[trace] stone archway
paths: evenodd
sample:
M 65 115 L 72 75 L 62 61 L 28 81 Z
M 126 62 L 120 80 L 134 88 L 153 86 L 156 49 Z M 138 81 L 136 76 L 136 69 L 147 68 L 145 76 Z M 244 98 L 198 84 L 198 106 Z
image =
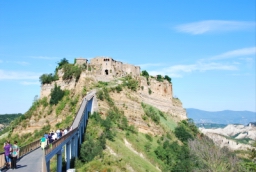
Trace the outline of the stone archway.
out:
M 106 68 L 105 73 L 107 76 L 109 71 L 107 69 Z

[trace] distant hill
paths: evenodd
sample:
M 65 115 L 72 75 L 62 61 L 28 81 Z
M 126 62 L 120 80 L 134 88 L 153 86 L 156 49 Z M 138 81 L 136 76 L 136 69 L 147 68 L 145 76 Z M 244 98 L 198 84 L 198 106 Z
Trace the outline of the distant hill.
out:
M 17 114 L 0 114 L 0 124 L 5 125 L 5 126 L 10 124 L 11 120 L 12 121 L 16 118 L 22 115 L 23 114 L 19 113 Z
M 192 118 L 193 119 L 195 123 L 205 123 L 224 124 L 241 124 L 246 125 L 250 123 L 251 122 L 256 122 L 256 112 L 246 111 L 233 111 L 229 110 L 219 111 L 214 112 L 206 111 L 201 110 L 192 108 L 188 108 L 186 109 L 188 118 Z

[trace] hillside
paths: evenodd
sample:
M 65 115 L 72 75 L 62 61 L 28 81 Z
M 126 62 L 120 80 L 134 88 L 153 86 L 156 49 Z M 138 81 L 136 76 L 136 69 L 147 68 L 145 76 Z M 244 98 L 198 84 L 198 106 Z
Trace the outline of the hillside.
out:
M 12 121 L 21 116 L 22 114 L 20 113 L 18 114 L 3 114 L 1 115 L 0 113 L 0 134 L 4 132 L 6 132 L 1 130 L 4 130 L 11 122 Z
M 146 71 L 142 71 L 140 75 L 136 75 L 138 67 L 125 66 L 128 73 L 124 75 L 120 76 L 119 69 L 115 66 L 107 71 L 114 73 L 115 69 L 118 74 L 111 76 L 106 75 L 105 70 L 102 66 L 89 64 L 83 65 L 71 64 L 62 59 L 54 74 L 45 74 L 40 77 L 42 83 L 40 100 L 36 101 L 27 112 L 12 123 L 11 131 L 8 135 L 9 139 L 16 140 L 23 145 L 40 138 L 45 132 L 54 131 L 65 128 L 70 125 L 79 107 L 83 97 L 91 90 L 96 90 L 97 100 L 94 105 L 97 112 L 90 115 L 84 141 L 81 146 L 79 158 L 73 161 L 72 165 L 78 172 L 91 171 L 173 171 L 237 171 L 242 168 L 241 164 L 246 164 L 243 168 L 247 168 L 246 163 L 231 155 L 228 150 L 219 148 L 210 140 L 199 132 L 197 128 L 191 120 L 187 120 L 186 111 L 182 106 L 182 102 L 177 98 L 172 97 L 173 93 L 171 79 L 167 76 L 149 76 Z M 51 171 L 56 171 L 56 159 L 51 159 Z M 206 160 L 206 156 L 210 156 L 214 151 L 220 157 L 212 157 Z M 136 70 L 135 74 L 129 72 L 130 68 Z M 104 75 L 100 75 L 102 69 Z M 202 147 L 207 147 L 204 149 L 199 149 Z
M 188 108 L 186 109 L 188 118 L 192 118 L 193 119 L 195 123 L 205 123 L 224 124 L 239 124 L 246 125 L 250 123 L 251 122 L 255 122 L 256 120 L 256 112 L 244 111 L 233 111 L 229 110 L 212 112 L 200 110 L 198 109 Z

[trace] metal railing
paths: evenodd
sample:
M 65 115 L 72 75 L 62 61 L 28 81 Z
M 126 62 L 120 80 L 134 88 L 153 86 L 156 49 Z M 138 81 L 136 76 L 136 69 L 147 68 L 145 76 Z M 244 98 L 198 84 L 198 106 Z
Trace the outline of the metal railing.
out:
M 25 155 L 40 147 L 40 140 L 36 140 L 38 141 L 35 141 L 24 146 L 20 147 L 19 155 L 19 159 Z M 0 169 L 4 168 L 5 166 L 5 154 L 6 153 L 2 152 L 0 154 Z
M 50 144 L 46 146 L 45 151 L 45 155 L 48 155 L 51 151 L 57 147 L 64 141 L 70 137 L 68 136 L 70 136 L 77 131 L 77 128 L 73 129 L 73 130 L 68 132 L 68 133 L 61 137 L 57 140 L 56 140 Z
M 0 168 L 3 168 L 5 165 L 5 153 L 3 152 L 1 153 L 0 154 Z
M 69 138 L 72 134 L 78 130 L 80 125 L 82 121 L 81 121 L 83 117 L 82 115 L 79 120 L 79 122 L 78 126 L 68 133 L 52 143 L 46 146 L 45 151 L 45 155 L 49 154 L 52 150 L 59 146 L 62 142 Z M 40 147 L 40 140 L 37 140 L 33 142 L 26 145 L 22 147 L 20 147 L 19 155 L 19 159 L 20 158 L 33 151 Z M 5 154 L 6 153 L 2 152 L 0 154 L 0 169 L 4 168 L 5 164 Z M 77 113 L 78 113 L 81 108 L 82 108 L 83 114 L 84 116 L 84 111 L 86 106 L 82 107 L 82 106 L 83 102 L 80 105 L 80 107 Z M 83 98 L 83 101 L 88 101 L 87 100 L 86 98 Z M 76 119 L 74 119 L 73 124 L 75 120 Z M 93 95 L 91 98 L 94 97 Z
M 33 142 L 26 145 L 22 147 L 20 147 L 19 155 L 19 159 L 20 158 L 36 149 L 40 147 L 40 140 L 37 140 Z

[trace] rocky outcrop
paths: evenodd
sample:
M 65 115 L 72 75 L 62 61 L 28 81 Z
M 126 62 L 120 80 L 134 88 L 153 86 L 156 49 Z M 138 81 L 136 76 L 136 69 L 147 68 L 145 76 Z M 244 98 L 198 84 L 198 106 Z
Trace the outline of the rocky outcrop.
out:
M 219 134 L 225 136 L 229 136 L 229 137 L 233 136 L 237 139 L 250 138 L 248 139 L 256 140 L 256 127 L 251 125 L 249 126 L 239 125 L 235 125 L 231 124 L 225 127 L 226 128 L 209 129 L 200 128 L 201 131 L 203 132 Z
M 199 128 L 200 131 L 212 139 L 216 144 L 221 146 L 222 147 L 226 146 L 227 147 L 232 150 L 243 150 L 252 149 L 252 146 L 245 144 L 240 143 L 235 140 L 229 139 L 227 138 L 230 137 L 235 137 L 235 139 L 243 139 L 248 138 L 254 140 L 256 140 L 256 127 L 252 126 L 253 125 L 248 126 L 240 125 L 231 125 L 233 124 L 229 125 L 224 128 L 211 129 Z

